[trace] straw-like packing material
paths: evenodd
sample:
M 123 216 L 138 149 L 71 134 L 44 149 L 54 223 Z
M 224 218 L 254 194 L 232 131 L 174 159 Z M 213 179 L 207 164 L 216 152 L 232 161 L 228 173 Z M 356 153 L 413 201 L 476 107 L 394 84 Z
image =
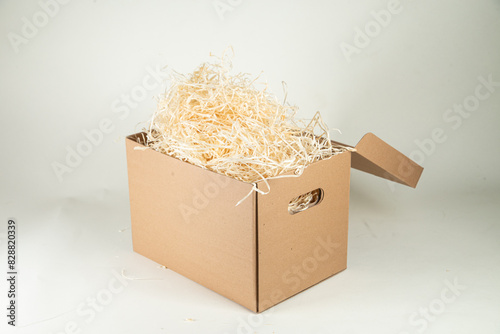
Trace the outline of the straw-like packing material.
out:
M 309 164 L 345 151 L 350 148 L 332 144 L 326 127 L 318 112 L 306 126 L 299 126 L 303 121 L 293 119 L 297 108 L 278 101 L 276 97 L 267 91 L 267 86 L 260 90 L 253 84 L 257 78 L 250 80 L 248 73 L 230 74 L 231 64 L 224 56 L 211 63 L 204 63 L 188 76 L 173 72 L 170 89 L 158 101 L 158 107 L 153 117 L 147 134 L 149 147 L 153 149 L 184 161 L 242 181 L 254 184 L 254 190 L 265 193 L 255 187 L 256 182 L 279 176 L 290 172 L 299 176 Z M 319 134 L 314 133 L 319 128 Z
M 304 211 L 309 208 L 317 204 L 321 201 L 322 197 L 322 189 L 317 189 L 310 192 L 303 194 L 292 199 L 289 203 L 288 208 L 288 212 L 291 214 L 295 214 Z

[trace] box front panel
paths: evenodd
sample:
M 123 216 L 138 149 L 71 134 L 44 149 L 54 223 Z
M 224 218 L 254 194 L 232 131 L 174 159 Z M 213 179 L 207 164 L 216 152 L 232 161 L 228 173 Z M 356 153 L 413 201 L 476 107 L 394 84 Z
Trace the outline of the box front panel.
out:
M 149 149 L 137 151 L 134 147 L 145 148 L 131 139 L 127 139 L 127 154 L 133 242 L 135 251 L 255 311 L 257 306 L 256 281 L 255 196 L 251 196 L 236 208 L 236 203 L 250 191 L 250 185 L 216 174 Z
M 346 152 L 326 160 L 315 163 L 306 168 L 300 177 L 274 179 L 270 181 L 270 194 L 258 195 L 258 276 L 259 312 L 264 310 L 346 268 L 350 165 L 350 153 Z M 322 190 L 322 200 L 316 205 L 293 215 L 288 212 L 288 204 L 293 198 L 319 188 Z M 259 188 L 264 189 L 265 185 L 259 182 Z

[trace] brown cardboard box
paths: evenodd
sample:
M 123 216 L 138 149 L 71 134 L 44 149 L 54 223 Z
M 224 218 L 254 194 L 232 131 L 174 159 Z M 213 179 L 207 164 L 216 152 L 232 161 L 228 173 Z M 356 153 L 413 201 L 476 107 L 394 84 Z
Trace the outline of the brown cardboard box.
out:
M 271 179 L 269 183 L 271 191 L 264 196 L 255 192 L 238 206 L 234 205 L 251 191 L 252 185 L 201 168 L 144 147 L 143 134 L 139 133 L 126 138 L 133 245 L 135 251 L 187 277 L 256 312 L 261 312 L 346 268 L 350 171 L 351 167 L 413 187 L 417 184 L 423 169 L 415 163 L 371 133 L 364 136 L 355 148 L 357 152 L 346 152 L 309 165 L 300 177 Z M 297 196 L 319 188 L 322 190 L 320 203 L 294 215 L 288 213 L 288 202 Z M 264 182 L 257 182 L 258 189 L 268 190 Z

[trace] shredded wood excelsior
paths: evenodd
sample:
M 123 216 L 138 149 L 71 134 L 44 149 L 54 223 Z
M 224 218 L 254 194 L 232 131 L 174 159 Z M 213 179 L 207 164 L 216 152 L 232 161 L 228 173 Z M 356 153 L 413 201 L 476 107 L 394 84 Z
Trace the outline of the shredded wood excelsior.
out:
M 297 108 L 286 103 L 286 94 L 283 104 L 268 91 L 267 83 L 262 89 L 257 89 L 255 83 L 258 77 L 252 79 L 246 73 L 230 74 L 231 61 L 224 55 L 213 62 L 202 63 L 192 74 L 184 75 L 172 72 L 170 88 L 158 100 L 158 107 L 152 118 L 147 134 L 147 141 L 150 148 L 181 160 L 248 183 L 253 183 L 292 172 L 299 176 L 307 166 L 316 161 L 328 158 L 351 148 L 332 144 L 327 128 L 318 111 L 309 123 L 294 118 Z

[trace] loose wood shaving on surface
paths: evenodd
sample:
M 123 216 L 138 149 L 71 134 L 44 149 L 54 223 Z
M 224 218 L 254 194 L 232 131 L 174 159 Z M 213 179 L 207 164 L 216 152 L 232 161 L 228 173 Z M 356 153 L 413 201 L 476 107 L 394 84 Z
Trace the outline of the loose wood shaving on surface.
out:
M 230 61 L 225 55 L 213 62 L 202 63 L 192 74 L 184 75 L 173 71 L 169 90 L 158 99 L 158 107 L 152 118 L 147 134 L 147 145 L 155 150 L 200 167 L 246 182 L 254 184 L 254 190 L 258 191 L 254 182 L 270 179 L 291 172 L 299 176 L 308 165 L 318 160 L 325 159 L 350 149 L 351 148 L 332 144 L 327 128 L 318 112 L 309 123 L 295 119 L 296 107 L 285 102 L 281 103 L 268 90 L 267 83 L 261 90 L 254 85 L 258 77 L 253 79 L 246 73 L 230 74 L 232 66 Z

